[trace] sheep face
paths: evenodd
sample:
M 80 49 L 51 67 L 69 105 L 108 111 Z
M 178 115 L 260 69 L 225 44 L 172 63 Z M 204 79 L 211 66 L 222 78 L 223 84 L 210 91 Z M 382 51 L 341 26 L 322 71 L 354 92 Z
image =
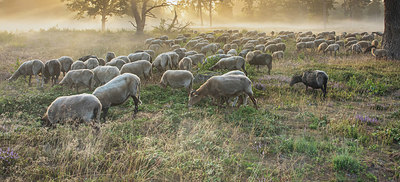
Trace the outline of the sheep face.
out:
M 189 96 L 188 107 L 191 107 L 199 102 L 203 97 L 203 96 L 198 95 L 197 91 L 195 90 L 191 92 Z
M 290 84 L 290 86 L 292 86 L 297 83 L 302 82 L 302 76 L 298 75 L 296 75 L 292 77 Z
M 51 126 L 51 123 L 49 119 L 47 114 L 45 114 L 41 119 L 42 123 L 40 124 L 43 126 L 47 126 L 45 127 Z

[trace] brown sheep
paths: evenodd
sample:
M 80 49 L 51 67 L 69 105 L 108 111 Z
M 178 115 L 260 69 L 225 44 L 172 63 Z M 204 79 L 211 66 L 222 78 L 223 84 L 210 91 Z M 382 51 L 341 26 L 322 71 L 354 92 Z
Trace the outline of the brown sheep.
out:
M 45 64 L 44 73 L 43 71 L 44 81 L 46 83 L 51 79 L 52 86 L 56 85 L 61 72 L 61 65 L 59 61 L 55 59 L 53 60 L 47 61 Z

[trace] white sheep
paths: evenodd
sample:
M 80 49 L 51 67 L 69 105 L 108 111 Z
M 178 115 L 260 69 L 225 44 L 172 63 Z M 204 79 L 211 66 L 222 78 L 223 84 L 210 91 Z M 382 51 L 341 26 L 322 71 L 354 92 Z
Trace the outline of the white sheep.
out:
M 93 93 L 100 101 L 102 105 L 102 117 L 105 121 L 108 111 L 110 107 L 122 104 L 131 96 L 135 104 L 134 114 L 138 113 L 138 105 L 142 103 L 140 100 L 140 89 L 141 85 L 140 78 L 133 74 L 129 73 L 125 73 L 118 76 L 111 80 L 103 86 L 96 88 Z
M 165 53 L 158 55 L 154 61 L 153 60 L 152 67 L 154 67 L 158 70 L 160 71 L 164 71 L 168 69 L 172 69 L 172 63 L 171 58 L 168 54 Z
M 107 64 L 109 62 L 116 57 L 115 53 L 113 52 L 108 52 L 106 55 L 106 60 L 105 60 Z
M 192 60 L 190 58 L 186 57 L 184 57 L 179 63 L 178 68 L 181 70 L 186 70 L 191 71 L 192 65 Z
M 117 76 L 120 75 L 119 69 L 117 67 L 113 66 L 99 66 L 94 69 L 93 70 L 94 75 L 93 79 L 95 82 L 97 86 L 103 85 L 105 84 Z
M 59 84 L 62 85 L 67 85 L 71 88 L 75 86 L 77 94 L 79 91 L 79 87 L 80 85 L 84 85 L 88 87 L 90 91 L 91 89 L 92 91 L 92 85 L 94 74 L 92 70 L 86 69 L 81 69 L 77 70 L 73 70 L 69 71 Z
M 146 60 L 150 62 L 152 61 L 151 55 L 146 52 L 139 52 L 137 53 L 132 53 L 128 55 L 128 57 L 130 61 L 130 62 L 134 62 L 140 60 Z
M 340 48 L 341 47 L 337 44 L 331 44 L 329 45 L 328 46 L 324 51 L 324 53 L 328 52 L 329 51 L 332 56 L 332 53 L 333 51 L 336 59 L 336 55 Z
M 278 59 L 279 60 L 283 59 L 284 55 L 284 52 L 282 51 L 277 51 L 273 53 L 272 56 L 274 59 Z
M 71 66 L 71 70 L 73 70 L 86 69 L 87 68 L 85 63 L 82 61 L 75 61 Z
M 188 59 L 189 57 L 192 61 L 193 66 L 194 65 L 203 64 L 205 57 L 205 55 L 203 54 L 196 54 L 194 55 L 188 56 Z
M 152 75 L 152 65 L 149 61 L 145 60 L 140 60 L 134 62 L 125 64 L 121 69 L 120 73 L 121 75 L 125 73 L 131 73 L 136 75 L 146 80 L 146 79 L 150 79 Z
M 237 56 L 231 56 L 233 57 L 223 58 L 217 62 L 217 63 L 210 68 L 211 72 L 212 71 L 219 69 L 236 70 L 244 69 L 243 70 L 243 71 L 247 76 L 247 73 L 245 67 L 245 60 L 243 57 Z
M 20 66 L 8 80 L 10 82 L 14 81 L 14 80 L 18 79 L 19 76 L 24 76 L 24 79 L 27 75 L 29 76 L 29 80 L 28 85 L 31 86 L 31 81 L 32 75 L 35 75 L 37 82 L 39 88 L 40 82 L 40 81 L 38 77 L 40 73 L 44 73 L 43 72 L 45 65 L 42 61 L 38 60 L 32 60 L 30 61 L 24 62 L 24 63 L 20 65 Z M 43 88 L 44 77 L 42 76 L 41 87 Z
M 93 69 L 99 66 L 99 62 L 98 59 L 94 58 L 92 58 L 88 59 L 86 62 L 85 60 L 86 69 Z
M 100 122 L 100 115 L 102 106 L 98 98 L 91 94 L 78 94 L 80 95 L 65 96 L 59 97 L 53 101 L 47 109 L 47 110 L 43 117 L 42 116 L 43 125 L 47 126 L 51 126 L 57 123 L 62 123 L 77 120 L 82 121 L 87 123 L 92 122 Z
M 71 68 L 71 67 L 73 63 L 73 59 L 71 57 L 65 56 L 63 56 L 59 58 L 58 61 L 60 62 L 61 66 L 61 72 L 63 72 L 63 76 L 65 76 L 66 72 L 67 72 L 72 69 Z
M 329 46 L 326 42 L 321 42 L 323 43 L 319 44 L 318 48 L 318 52 L 322 52 L 320 51 L 324 52 L 325 49 Z
M 232 49 L 227 52 L 228 55 L 237 56 L 238 53 L 237 53 L 236 49 Z
M 189 95 L 192 88 L 194 78 L 192 73 L 190 71 L 184 70 L 169 70 L 165 72 L 164 73 L 159 83 L 163 88 L 167 88 L 165 87 L 169 86 L 176 89 L 177 88 L 184 88 L 187 90 L 188 94 Z
M 106 63 L 106 66 L 114 66 L 118 68 L 120 71 L 122 67 L 122 66 L 127 63 L 123 60 L 118 58 L 115 58 L 110 61 L 111 62 Z

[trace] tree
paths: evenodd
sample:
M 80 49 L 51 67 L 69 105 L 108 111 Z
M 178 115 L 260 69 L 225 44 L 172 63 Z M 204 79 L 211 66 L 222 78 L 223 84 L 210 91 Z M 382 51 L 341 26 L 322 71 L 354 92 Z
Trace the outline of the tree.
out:
M 360 19 L 363 15 L 363 11 L 366 7 L 370 1 L 371 0 L 344 0 L 342 6 L 344 10 L 345 14 L 346 15 L 352 19 Z
M 383 46 L 388 52 L 388 58 L 391 59 L 396 60 L 400 60 L 400 33 L 399 35 L 400 29 L 400 13 L 399 9 L 400 5 L 400 1 L 398 0 L 385 0 L 384 3 L 384 19 L 385 25 L 383 40 Z
M 372 0 L 372 2 L 368 4 L 367 9 L 367 13 L 369 17 L 374 19 L 377 20 L 382 16 L 382 1 L 380 0 Z
M 92 17 L 101 16 L 102 27 L 102 31 L 106 30 L 105 29 L 105 25 L 108 17 L 110 17 L 114 15 L 122 16 L 126 12 L 127 4 L 127 0 L 61 0 L 66 3 L 67 8 L 71 11 L 77 12 L 77 14 L 76 18 L 80 19 L 86 16 Z
M 130 22 L 136 29 L 136 34 L 143 34 L 146 23 L 146 17 L 155 18 L 157 17 L 151 12 L 155 9 L 163 7 L 169 6 L 169 4 L 165 2 L 162 2 L 158 4 L 155 2 L 151 0 L 131 0 L 131 12 L 128 13 L 134 18 L 135 22 Z M 139 9 L 140 6 L 140 11 Z

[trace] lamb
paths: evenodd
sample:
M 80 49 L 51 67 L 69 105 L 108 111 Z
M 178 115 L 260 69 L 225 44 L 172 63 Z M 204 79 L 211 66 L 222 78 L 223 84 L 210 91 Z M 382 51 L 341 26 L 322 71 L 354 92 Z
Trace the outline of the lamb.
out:
M 58 123 L 62 123 L 74 120 L 79 120 L 87 123 L 100 121 L 100 114 L 102 107 L 101 103 L 98 98 L 91 94 L 78 94 L 80 95 L 65 96 L 59 97 L 52 102 L 48 108 L 46 112 L 42 118 L 43 123 L 41 123 L 45 126 L 50 126 L 54 125 Z
M 128 55 L 128 57 L 130 61 L 130 62 L 134 62 L 140 60 L 146 60 L 150 62 L 152 62 L 152 60 L 151 55 L 145 52 L 140 52 L 136 53 L 133 53 Z
M 80 85 L 84 85 L 88 87 L 90 91 L 91 89 L 92 91 L 92 83 L 94 75 L 93 71 L 88 69 L 82 69 L 78 70 L 73 70 L 69 71 L 59 84 L 62 85 L 69 85 L 71 89 L 74 85 L 75 86 L 77 94 L 79 91 L 79 87 Z
M 172 63 L 171 58 L 168 54 L 164 53 L 159 55 L 158 55 L 152 64 L 152 67 L 158 68 L 156 69 L 160 71 L 166 71 L 164 70 L 171 69 L 172 67 Z
M 85 63 L 87 69 L 93 69 L 99 66 L 99 62 L 98 59 L 94 58 L 89 58 L 91 59 L 88 59 Z
M 284 52 L 282 51 L 276 51 L 278 52 L 274 52 L 272 55 L 273 58 L 276 59 L 280 60 L 283 59 L 284 55 Z
M 237 70 L 243 69 L 243 71 L 247 76 L 247 73 L 245 69 L 245 60 L 243 57 L 237 56 L 231 56 L 233 57 L 224 58 L 220 60 L 213 66 L 209 69 L 212 71 L 219 69 Z
M 362 50 L 359 44 L 353 44 L 353 45 L 345 51 L 348 53 L 350 50 L 354 55 L 354 53 L 358 54 L 362 53 Z
M 160 83 L 159 83 L 161 87 L 165 88 L 168 86 L 169 86 L 176 89 L 177 88 L 184 88 L 187 90 L 188 94 L 189 95 L 192 89 L 193 83 L 194 78 L 192 73 L 190 71 L 184 70 L 167 70 L 162 76 Z
M 203 64 L 205 57 L 205 55 L 203 54 L 194 54 L 196 55 L 186 56 L 192 60 L 192 64 L 194 65 Z
M 72 58 L 67 56 L 62 56 L 64 57 L 61 57 L 57 60 L 60 62 L 61 66 L 61 72 L 63 72 L 63 76 L 65 76 L 66 72 L 67 72 L 72 69 L 71 68 L 71 67 L 73 63 L 73 59 Z
M 229 76 L 213 76 L 208 80 L 198 89 L 191 92 L 189 96 L 189 101 L 188 106 L 190 107 L 199 102 L 203 97 L 210 96 L 216 100 L 221 102 L 217 105 L 221 106 L 224 101 L 225 100 L 220 98 L 232 98 L 244 94 L 248 95 L 251 99 L 256 109 L 258 109 L 256 101 L 254 97 L 253 98 L 252 84 L 251 80 L 245 76 L 237 75 L 233 75 Z
M 268 69 L 268 75 L 270 75 L 270 72 L 272 68 L 272 57 L 271 55 L 262 53 L 258 51 L 252 51 L 254 52 L 249 52 L 246 56 L 246 60 L 248 61 L 250 65 L 257 65 L 257 69 L 259 69 L 259 66 L 262 65 L 267 65 Z
M 120 73 L 121 75 L 125 73 L 131 73 L 136 75 L 144 79 L 150 79 L 152 75 L 152 64 L 146 60 L 140 60 L 134 62 L 125 64 L 121 69 Z
M 319 52 L 323 51 L 324 53 L 324 51 L 328 46 L 329 45 L 325 42 L 321 43 L 318 47 L 318 52 Z
M 114 66 L 118 68 L 120 71 L 122 67 L 122 66 L 127 63 L 123 60 L 118 58 L 115 58 L 110 61 L 111 62 L 106 63 L 106 66 Z
M 71 66 L 71 70 L 75 70 L 86 69 L 87 68 L 85 63 L 82 61 L 75 61 Z
M 93 70 L 94 76 L 93 78 L 95 82 L 95 85 L 99 86 L 105 84 L 117 76 L 121 75 L 120 74 L 120 72 L 118 68 L 114 66 L 99 66 L 94 69 Z
M 326 97 L 327 89 L 327 83 L 329 78 L 327 74 L 323 71 L 318 70 L 312 71 L 313 70 L 304 71 L 302 75 L 296 75 L 292 77 L 290 84 L 290 86 L 292 86 L 297 83 L 302 82 L 306 87 L 306 91 L 308 87 L 310 87 L 314 89 L 321 89 L 323 92 L 323 96 Z
M 106 60 L 105 60 L 107 64 L 109 62 L 116 57 L 115 53 L 113 52 L 108 52 L 106 55 Z
M 141 85 L 140 78 L 133 74 L 129 73 L 125 73 L 118 76 L 113 79 L 104 85 L 95 89 L 93 93 L 100 101 L 102 106 L 102 117 L 104 121 L 107 115 L 108 111 L 110 107 L 122 104 L 131 96 L 135 104 L 134 114 L 138 113 L 138 105 L 142 103 L 140 100 L 140 89 Z
M 190 58 L 186 57 L 185 57 L 179 62 L 179 66 L 178 66 L 180 70 L 186 70 L 191 71 L 192 65 L 192 60 Z
M 384 49 L 376 49 L 376 47 L 375 46 L 371 46 L 367 48 L 365 52 L 365 53 L 370 50 L 371 54 L 376 58 L 376 60 L 385 58 L 387 61 L 388 51 Z
M 195 46 L 199 41 L 197 40 L 191 40 L 184 46 L 187 48 L 191 48 Z
M 325 53 L 329 51 L 332 56 L 332 52 L 334 52 L 335 58 L 338 51 L 339 51 L 340 47 L 338 44 L 330 44 L 332 45 L 328 45 L 328 47 L 324 50 L 324 54 Z
M 225 44 L 223 47 L 224 52 L 228 52 L 231 48 L 231 44 Z
M 55 59 L 46 62 L 45 65 L 43 73 L 44 79 L 44 83 L 46 83 L 51 79 L 52 86 L 55 86 L 53 85 L 57 84 L 58 78 L 61 72 L 61 65 L 59 61 Z
M 38 77 L 39 75 L 39 73 L 43 73 L 43 72 L 45 65 L 42 61 L 38 60 L 32 60 L 30 61 L 24 62 L 24 63 L 20 65 L 20 66 L 8 80 L 10 82 L 14 81 L 14 80 L 18 79 L 18 77 L 22 75 L 22 76 L 26 77 L 26 75 L 29 75 L 29 80 L 28 85 L 31 86 L 31 81 L 32 75 L 35 75 L 37 82 L 39 88 L 40 81 Z M 44 77 L 42 76 L 41 87 L 43 88 Z

